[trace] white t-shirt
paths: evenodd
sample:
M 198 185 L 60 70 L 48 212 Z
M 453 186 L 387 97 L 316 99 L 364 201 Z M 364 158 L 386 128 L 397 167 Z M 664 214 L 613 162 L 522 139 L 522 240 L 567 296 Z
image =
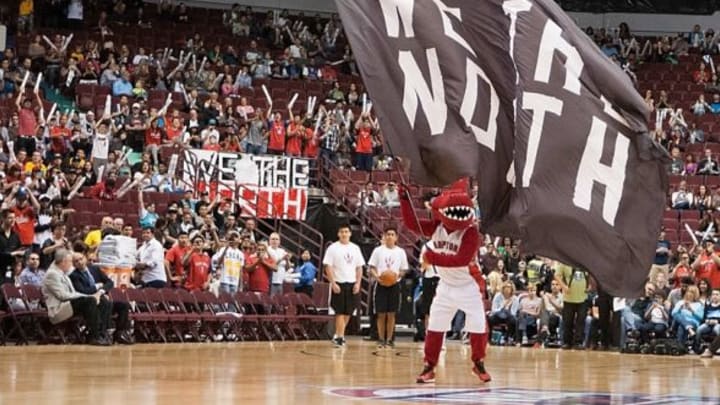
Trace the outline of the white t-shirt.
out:
M 407 270 L 409 267 L 405 250 L 397 246 L 395 246 L 391 249 L 384 245 L 380 245 L 374 249 L 368 262 L 368 265 L 375 268 L 379 275 L 388 270 L 390 270 L 399 275 L 400 271 Z
M 240 284 L 242 268 L 244 267 L 245 260 L 245 256 L 242 250 L 235 248 L 228 247 L 221 264 L 219 261 L 226 249 L 220 249 L 212 258 L 212 262 L 213 268 L 220 272 L 220 283 L 236 286 Z
M 275 248 L 268 246 L 267 250 L 272 259 L 276 262 L 277 266 L 277 271 L 273 272 L 272 277 L 272 284 L 282 284 L 285 278 L 287 267 L 287 260 L 283 260 L 287 253 L 282 247 Z
M 357 267 L 365 265 L 365 261 L 362 255 L 360 248 L 355 244 L 351 242 L 347 244 L 343 244 L 338 241 L 330 245 L 326 251 L 323 260 L 323 265 L 331 267 L 334 280 L 337 283 L 354 283 L 357 281 L 356 276 L 356 271 Z
M 108 159 L 109 147 L 109 138 L 108 134 L 104 134 L 97 132 L 94 139 L 92 149 L 91 156 L 96 159 L 101 159 L 105 160 Z

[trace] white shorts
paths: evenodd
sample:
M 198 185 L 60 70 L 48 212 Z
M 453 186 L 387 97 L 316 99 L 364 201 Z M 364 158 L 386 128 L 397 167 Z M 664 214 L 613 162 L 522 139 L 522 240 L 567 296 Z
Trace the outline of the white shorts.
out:
M 438 332 L 446 332 L 451 329 L 451 325 L 453 318 L 458 310 L 462 310 L 465 314 L 465 325 L 464 330 L 471 333 L 487 333 L 485 308 L 484 307 L 483 298 L 478 285 L 474 282 L 469 283 L 463 287 L 449 286 L 441 280 L 438 285 L 435 296 L 430 309 L 428 330 Z

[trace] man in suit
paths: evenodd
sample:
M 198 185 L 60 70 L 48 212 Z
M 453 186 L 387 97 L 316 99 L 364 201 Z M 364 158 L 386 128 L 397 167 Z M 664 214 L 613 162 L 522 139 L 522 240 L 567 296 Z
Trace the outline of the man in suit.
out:
M 115 287 L 113 281 L 98 267 L 94 265 L 88 266 L 86 254 L 87 248 L 84 242 L 79 241 L 73 247 L 75 254 L 73 258 L 74 270 L 68 275 L 76 291 L 84 294 L 93 295 L 97 293 L 102 293 L 100 300 L 107 302 L 111 305 L 112 310 L 112 314 L 117 315 L 115 332 L 113 337 L 113 341 L 125 344 L 133 344 L 134 342 L 130 332 L 129 311 L 129 305 L 125 302 L 109 302 L 106 293 Z
M 101 300 L 103 292 L 99 291 L 92 295 L 80 293 L 75 290 L 67 274 L 73 270 L 73 253 L 66 249 L 57 249 L 54 255 L 54 261 L 50 266 L 43 281 L 42 290 L 48 310 L 49 319 L 52 324 L 58 324 L 71 318 L 75 315 L 79 315 L 84 318 L 89 334 L 89 345 L 107 346 L 111 343 L 103 336 L 110 318 L 111 304 L 106 300 Z

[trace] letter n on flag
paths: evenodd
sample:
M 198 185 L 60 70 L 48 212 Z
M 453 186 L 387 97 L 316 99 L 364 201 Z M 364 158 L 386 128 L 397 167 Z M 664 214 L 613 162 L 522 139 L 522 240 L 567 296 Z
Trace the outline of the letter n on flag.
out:
M 411 174 L 415 183 L 445 185 L 460 177 L 473 176 L 478 182 L 483 231 L 494 234 L 522 239 L 523 250 L 588 269 L 608 293 L 628 298 L 640 293 L 653 259 L 667 190 L 666 151 L 649 137 L 647 121 L 649 111 L 626 74 L 601 51 L 552 0 L 336 0 L 344 27 L 386 139 L 394 152 L 411 160 Z

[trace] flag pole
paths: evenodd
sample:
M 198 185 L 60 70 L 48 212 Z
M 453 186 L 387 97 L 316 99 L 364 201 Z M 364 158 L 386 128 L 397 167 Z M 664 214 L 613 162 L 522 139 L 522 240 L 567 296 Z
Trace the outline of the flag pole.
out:
M 393 158 L 393 166 L 397 173 L 399 177 L 402 188 L 405 191 L 407 200 L 411 208 L 413 213 L 413 217 L 418 230 L 418 234 L 420 235 L 420 239 L 424 245 L 427 239 L 423 233 L 421 223 L 416 211 L 412 198 L 409 191 L 408 186 L 399 164 L 399 159 L 394 153 L 391 146 L 390 147 L 390 142 L 386 140 L 383 135 L 383 144 L 386 146 L 388 151 Z M 419 258 L 421 260 L 423 259 Z

